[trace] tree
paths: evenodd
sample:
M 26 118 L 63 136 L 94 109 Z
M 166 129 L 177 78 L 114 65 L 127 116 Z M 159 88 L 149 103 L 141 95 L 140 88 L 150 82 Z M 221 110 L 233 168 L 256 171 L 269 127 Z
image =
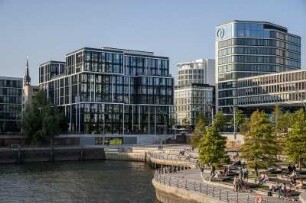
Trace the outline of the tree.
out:
M 277 140 L 279 152 L 279 154 L 283 154 L 284 145 L 285 141 L 285 138 L 288 132 L 288 131 L 292 124 L 292 118 L 293 114 L 289 112 L 283 113 L 282 109 L 277 105 L 276 105 L 272 114 L 273 132 L 275 135 Z
M 27 103 L 24 111 L 22 117 L 22 133 L 32 141 L 37 142 L 46 141 L 50 140 L 52 143 L 52 138 L 57 135 L 62 131 L 67 130 L 67 122 L 66 118 L 63 114 L 58 111 L 58 109 L 51 104 L 46 97 L 45 92 L 42 90 L 38 91 L 33 98 L 31 103 Z
M 210 163 L 216 165 L 218 165 L 224 163 L 228 163 L 230 160 L 228 154 L 227 156 L 226 147 L 226 138 L 220 135 L 217 126 L 218 123 L 224 120 L 218 120 L 218 117 L 215 117 L 214 121 L 212 126 L 209 127 L 205 135 L 201 137 L 201 138 L 200 142 L 198 146 L 199 152 L 199 157 L 200 161 L 202 164 L 206 164 Z M 220 115 L 219 119 L 221 118 L 223 119 L 222 115 L 221 117 Z
M 285 143 L 284 141 L 285 147 L 285 151 L 288 156 L 289 160 L 299 164 L 300 169 L 301 167 L 301 161 L 306 158 L 306 154 L 304 150 L 306 149 L 306 118 L 305 114 L 304 109 L 300 109 L 294 113 L 293 120 L 293 124 L 291 129 L 288 134 L 285 138 Z
M 200 161 L 202 164 L 206 164 L 210 163 L 214 165 L 218 165 L 224 163 L 228 163 L 229 161 L 229 156 L 227 155 L 226 148 L 226 138 L 221 136 L 218 132 L 215 126 L 210 126 L 205 136 L 202 137 L 199 144 L 199 157 Z
M 196 125 L 191 137 L 191 142 L 192 148 L 197 148 L 200 141 L 201 137 L 205 135 L 206 131 L 206 119 L 204 115 L 202 114 L 200 114 L 197 118 Z
M 222 111 L 219 111 L 216 115 L 212 123 L 212 127 L 213 126 L 215 127 L 217 131 L 222 131 L 225 126 L 227 122 L 227 120 L 225 116 Z
M 247 161 L 247 165 L 251 168 L 255 169 L 256 174 L 258 177 L 258 169 L 265 168 L 271 166 L 275 163 L 276 159 L 277 151 L 277 143 L 275 138 L 275 134 L 272 131 L 272 125 L 263 111 L 256 110 L 251 116 L 250 122 L 248 124 L 248 128 L 245 134 L 244 139 L 244 143 L 241 147 L 241 157 Z

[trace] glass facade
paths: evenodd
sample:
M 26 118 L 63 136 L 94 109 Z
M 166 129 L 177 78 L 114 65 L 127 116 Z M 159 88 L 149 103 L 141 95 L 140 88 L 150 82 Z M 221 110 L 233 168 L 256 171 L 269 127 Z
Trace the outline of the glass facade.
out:
M 271 110 L 276 104 L 284 106 L 298 106 L 302 107 L 305 103 L 306 99 L 306 70 L 297 70 L 274 74 L 268 74 L 263 76 L 259 76 L 239 79 L 238 82 L 238 94 L 237 98 L 239 107 L 266 106 L 264 107 L 271 106 Z
M 175 90 L 175 103 L 177 118 L 177 125 L 185 125 L 184 122 L 186 122 L 193 126 L 196 124 L 196 119 L 200 114 L 204 114 L 208 122 L 210 122 L 212 117 L 213 113 L 214 96 L 214 87 L 206 84 L 192 84 L 192 85 L 176 87 Z
M 301 63 L 301 39 L 299 36 L 288 33 L 287 28 L 267 22 L 255 21 L 232 21 L 216 27 L 216 70 L 218 87 L 217 85 L 217 103 L 218 109 L 229 115 L 233 113 L 233 108 L 239 106 L 237 99 L 238 94 L 237 85 L 237 80 L 241 78 L 266 74 L 300 69 Z
M 23 80 L 22 78 L 0 77 L 0 134 L 13 133 L 18 133 L 20 132 L 22 105 L 22 94 Z
M 193 126 L 195 125 L 196 119 L 200 114 L 204 114 L 207 118 L 208 121 L 210 121 L 212 116 L 214 104 L 214 90 L 215 78 L 214 79 L 215 71 L 215 60 L 211 59 L 197 59 L 196 61 L 180 63 L 177 65 L 178 69 L 178 84 L 175 88 L 175 100 L 176 114 L 177 124 L 183 126 L 187 124 Z
M 190 62 L 180 63 L 177 65 L 178 69 L 178 86 L 184 86 L 194 84 L 209 84 L 214 85 L 215 83 L 215 77 L 214 79 L 215 71 L 215 60 L 211 59 L 200 59 Z
M 174 82 L 172 77 L 169 73 L 169 58 L 156 56 L 151 52 L 136 51 L 110 48 L 94 49 L 96 48 L 84 48 L 66 55 L 66 64 L 63 73 L 52 79 L 40 81 L 40 85 L 47 90 L 49 97 L 55 105 L 64 107 L 66 114 L 70 121 L 70 130 L 75 133 L 119 134 L 162 134 L 167 133 L 170 126 L 170 116 L 173 103 Z M 40 74 L 44 66 L 44 65 L 40 65 Z

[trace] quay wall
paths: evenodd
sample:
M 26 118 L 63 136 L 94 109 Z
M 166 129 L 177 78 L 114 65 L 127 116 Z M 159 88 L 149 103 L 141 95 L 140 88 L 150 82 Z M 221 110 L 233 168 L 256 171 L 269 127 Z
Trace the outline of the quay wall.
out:
M 97 160 L 118 160 L 133 161 L 137 161 L 146 162 L 146 151 L 144 150 L 134 152 L 132 151 L 126 151 L 122 148 L 114 149 L 107 149 L 99 147 L 57 147 L 52 149 L 50 148 L 22 148 L 18 149 L 4 148 L 0 149 L 0 164 L 11 163 L 17 163 L 38 162 L 61 161 L 74 161 Z
M 202 202 L 209 203 L 220 203 L 223 202 L 219 200 L 205 195 L 203 194 L 188 190 L 180 188 L 172 187 L 162 184 L 153 179 L 152 182 L 156 192 L 156 196 L 159 201 L 165 203 L 204 203 Z

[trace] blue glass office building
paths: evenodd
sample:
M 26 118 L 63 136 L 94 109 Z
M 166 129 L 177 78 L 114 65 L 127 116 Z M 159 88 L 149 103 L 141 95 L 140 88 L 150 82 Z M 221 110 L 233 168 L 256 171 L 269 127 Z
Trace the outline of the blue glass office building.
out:
M 301 65 L 301 40 L 300 36 L 288 33 L 287 28 L 269 22 L 257 21 L 242 21 L 234 20 L 223 24 L 216 27 L 216 73 L 217 91 L 216 93 L 218 110 L 223 112 L 228 115 L 233 114 L 235 108 L 239 108 L 237 100 L 237 80 L 241 78 L 278 72 L 300 69 Z

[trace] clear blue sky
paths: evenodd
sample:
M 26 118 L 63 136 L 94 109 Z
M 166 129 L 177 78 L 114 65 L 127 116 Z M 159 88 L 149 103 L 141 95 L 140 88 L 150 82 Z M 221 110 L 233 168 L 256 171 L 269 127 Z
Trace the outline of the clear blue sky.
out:
M 229 20 L 235 19 L 244 20 L 264 20 L 288 27 L 289 32 L 302 36 L 302 66 L 306 67 L 306 48 L 305 44 L 306 36 L 306 0 L 153 0 L 58 0 L 0 0 L 0 75 L 23 77 L 24 72 L 26 56 L 30 56 L 30 68 L 33 84 L 38 83 L 38 65 L 49 60 L 65 60 L 65 54 L 85 46 L 96 47 L 108 46 L 122 48 L 154 51 L 156 55 L 169 56 L 171 61 L 171 73 L 176 77 L 176 63 L 202 58 L 214 58 L 215 26 Z

